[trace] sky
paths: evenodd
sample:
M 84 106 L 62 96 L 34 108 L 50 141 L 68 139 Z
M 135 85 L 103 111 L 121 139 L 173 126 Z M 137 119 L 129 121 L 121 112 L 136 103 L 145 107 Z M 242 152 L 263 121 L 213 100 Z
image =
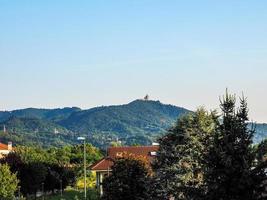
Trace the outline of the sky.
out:
M 250 119 L 259 122 L 267 122 L 267 0 L 226 0 L 222 1 L 206 0 L 105 0 L 51 0 L 39 1 L 17 0 L 0 0 L 0 110 L 9 110 L 28 107 L 49 108 L 76 106 L 83 108 L 90 108 L 95 106 L 124 104 L 149 94 L 152 99 L 194 110 L 200 106 L 205 106 L 208 110 L 218 108 L 220 96 L 224 94 L 226 88 L 238 97 L 243 93 L 247 97 L 250 111 Z

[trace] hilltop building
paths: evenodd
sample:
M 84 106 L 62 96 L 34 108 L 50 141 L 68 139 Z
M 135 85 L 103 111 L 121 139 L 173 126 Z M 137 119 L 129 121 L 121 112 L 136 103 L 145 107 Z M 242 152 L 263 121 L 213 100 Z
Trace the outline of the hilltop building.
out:
M 59 130 L 58 132 L 57 128 L 54 129 L 54 134 L 59 134 Z
M 106 157 L 100 160 L 94 164 L 90 167 L 92 171 L 96 172 L 96 185 L 99 190 L 101 195 L 103 194 L 102 185 L 103 179 L 105 176 L 109 176 L 110 173 L 112 173 L 111 166 L 112 168 L 114 160 L 121 157 L 124 153 L 139 156 L 144 156 L 151 163 L 156 155 L 157 150 L 158 151 L 159 147 L 157 143 L 153 143 L 153 145 L 149 146 L 141 146 L 121 147 L 112 147 L 108 148 Z
M 12 152 L 13 148 L 12 146 L 12 142 L 8 142 L 8 144 L 7 145 L 2 143 L 0 143 L 0 158 L 1 158 L 7 155 L 11 152 Z

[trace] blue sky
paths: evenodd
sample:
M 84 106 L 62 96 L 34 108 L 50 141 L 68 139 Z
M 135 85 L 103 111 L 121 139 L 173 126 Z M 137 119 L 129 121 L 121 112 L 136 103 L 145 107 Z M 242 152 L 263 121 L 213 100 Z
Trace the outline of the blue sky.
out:
M 219 96 L 223 94 L 227 86 L 231 92 L 240 95 L 243 90 L 249 101 L 251 119 L 261 122 L 267 122 L 267 36 L 267 2 L 263 0 L 254 1 L 250 0 L 226 0 L 222 1 L 206 0 L 171 0 L 97 0 L 87 1 L 75 0 L 71 1 L 65 0 L 28 1 L 24 0 L 0 0 L 0 104 L 0 110 L 6 110 L 29 107 L 44 107 L 48 108 L 70 106 L 78 106 L 84 108 L 89 108 L 94 106 L 126 103 L 135 99 L 143 97 L 147 93 L 154 99 L 188 108 L 193 110 L 202 105 L 209 109 L 218 108 Z

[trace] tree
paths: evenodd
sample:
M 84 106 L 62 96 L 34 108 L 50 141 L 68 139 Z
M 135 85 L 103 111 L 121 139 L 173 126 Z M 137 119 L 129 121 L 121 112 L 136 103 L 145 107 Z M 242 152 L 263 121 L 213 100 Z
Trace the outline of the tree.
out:
M 12 173 L 17 173 L 18 178 L 19 177 L 19 173 L 23 165 L 23 160 L 22 162 L 21 158 L 18 153 L 14 152 L 10 152 L 10 153 L 0 160 L 0 163 L 4 164 L 8 164 L 8 166 L 9 166 Z
M 263 194 L 264 188 L 263 180 L 267 178 L 264 172 L 264 167 L 256 164 L 256 154 L 252 147 L 252 138 L 254 134 L 254 129 L 249 129 L 247 124 L 248 118 L 247 100 L 243 97 L 240 100 L 240 107 L 236 109 L 236 97 L 227 93 L 221 101 L 222 118 L 222 122 L 217 126 L 214 137 L 209 146 L 210 148 L 205 158 L 206 162 L 204 177 L 207 191 L 204 199 L 208 200 L 212 200 L 216 199 L 221 200 L 247 200 L 266 199 Z
M 44 183 L 44 191 L 53 191 L 56 189 L 61 189 L 61 185 L 63 190 L 68 186 L 75 185 L 76 177 L 83 176 L 83 145 L 76 145 L 74 146 L 66 146 L 61 148 L 57 148 L 43 149 L 39 147 L 32 147 L 20 146 L 16 147 L 15 151 L 9 154 L 0 160 L 0 163 L 7 164 L 10 166 L 10 170 L 14 173 L 17 173 L 18 178 L 20 181 L 21 191 L 25 196 L 35 194 L 37 190 L 41 189 Z M 89 144 L 86 146 L 87 156 L 87 160 L 89 164 L 101 158 L 101 154 L 100 150 L 93 146 Z M 93 179 L 94 177 L 90 177 Z
M 149 169 L 147 161 L 143 157 L 139 157 L 128 155 L 124 155 L 122 158 L 115 160 L 114 164 L 112 167 L 112 174 L 104 179 L 103 186 L 104 194 L 102 198 L 104 200 L 143 200 L 148 199 L 149 195 L 148 194 L 148 182 L 151 171 Z
M 43 182 L 44 184 L 47 173 L 47 169 L 43 163 L 35 162 L 37 163 L 32 163 L 24 164 L 20 171 L 21 189 L 22 192 L 25 196 L 29 194 L 36 194 L 38 190 L 41 190 L 42 186 L 42 184 Z
M 258 145 L 256 149 L 257 153 L 257 160 L 259 163 L 263 163 L 267 161 L 267 139 L 264 140 Z
M 208 113 L 203 107 L 194 112 L 179 119 L 174 127 L 170 129 L 168 133 L 159 140 L 160 148 L 157 154 L 155 162 L 153 164 L 154 173 L 154 178 L 152 182 L 151 195 L 151 199 L 168 200 L 172 195 L 176 199 L 199 199 L 203 193 L 202 189 L 203 181 L 203 156 L 206 152 L 210 138 L 214 133 L 217 121 L 216 113 Z
M 12 200 L 16 197 L 14 195 L 17 189 L 18 183 L 19 182 L 16 176 L 16 174 L 12 174 L 10 170 L 8 165 L 6 164 L 0 164 L 0 199 L 3 200 Z

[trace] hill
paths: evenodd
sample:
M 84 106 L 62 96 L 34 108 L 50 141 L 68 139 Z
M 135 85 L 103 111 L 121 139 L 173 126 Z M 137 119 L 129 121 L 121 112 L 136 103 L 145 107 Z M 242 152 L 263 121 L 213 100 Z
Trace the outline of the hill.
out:
M 157 136 L 163 133 L 172 126 L 175 121 L 181 116 L 192 111 L 190 111 L 184 108 L 163 104 L 158 101 L 151 101 L 137 100 L 125 105 L 100 107 L 73 113 L 64 120 L 60 121 L 59 124 L 75 132 L 87 135 L 93 143 L 98 143 L 98 145 L 104 145 L 105 141 L 118 139 L 128 144 L 149 144 L 153 141 L 155 141 Z
M 44 120 L 45 119 L 31 118 L 21 117 L 11 116 L 9 119 L 1 123 L 0 122 L 0 126 L 7 126 L 9 131 L 12 132 L 45 132 L 57 134 L 68 134 L 70 131 L 65 128 L 50 121 Z
M 99 147 L 104 147 L 114 141 L 120 141 L 125 145 L 139 144 L 143 145 L 147 145 L 154 141 L 175 123 L 178 118 L 185 114 L 193 112 L 184 108 L 171 105 L 164 104 L 158 101 L 136 100 L 128 104 L 113 106 L 105 106 L 84 110 L 75 107 L 59 109 L 38 109 L 32 108 L 10 111 L 0 112 L 0 131 L 5 126 L 8 132 L 0 132 L 0 141 L 5 142 L 10 140 L 17 144 L 37 144 L 44 147 L 53 146 L 62 146 L 68 144 L 73 144 L 79 142 L 75 139 L 79 136 L 86 136 L 89 142 Z M 253 141 L 258 142 L 267 137 L 267 124 L 258 124 L 256 127 L 256 135 Z
M 7 127 L 7 132 L 1 131 L 0 136 L 1 142 L 5 142 L 12 141 L 16 144 L 25 145 L 37 145 L 45 147 L 54 146 L 61 146 L 69 144 L 76 138 L 72 132 L 65 128 L 59 125 L 47 120 L 35 118 L 31 118 L 11 116 L 8 120 L 0 123 L 0 127 Z
M 125 105 L 99 107 L 86 110 L 82 110 L 78 108 L 48 109 L 38 109 L 32 108 L 19 110 L 0 112 L 0 129 L 6 126 L 8 133 L 0 133 L 0 138 L 5 140 L 17 137 L 15 142 L 20 144 L 37 143 L 43 146 L 58 145 L 63 145 L 67 143 L 76 143 L 75 138 L 79 135 L 83 135 L 87 136 L 89 141 L 97 146 L 102 147 L 114 140 L 120 140 L 125 144 L 149 144 L 156 139 L 159 135 L 163 133 L 176 121 L 178 117 L 191 111 L 176 106 L 163 104 L 158 101 L 151 101 L 137 100 Z M 54 133 L 57 129 L 57 134 Z M 58 141 L 53 143 L 53 140 Z
M 7 120 L 12 116 L 14 116 L 24 118 L 33 118 L 49 120 L 54 121 L 59 121 L 66 118 L 74 112 L 80 111 L 82 109 L 75 107 L 70 107 L 72 108 L 67 107 L 66 108 L 48 109 L 29 108 L 16 110 L 12 111 L 0 111 L 0 122 L 3 122 Z

